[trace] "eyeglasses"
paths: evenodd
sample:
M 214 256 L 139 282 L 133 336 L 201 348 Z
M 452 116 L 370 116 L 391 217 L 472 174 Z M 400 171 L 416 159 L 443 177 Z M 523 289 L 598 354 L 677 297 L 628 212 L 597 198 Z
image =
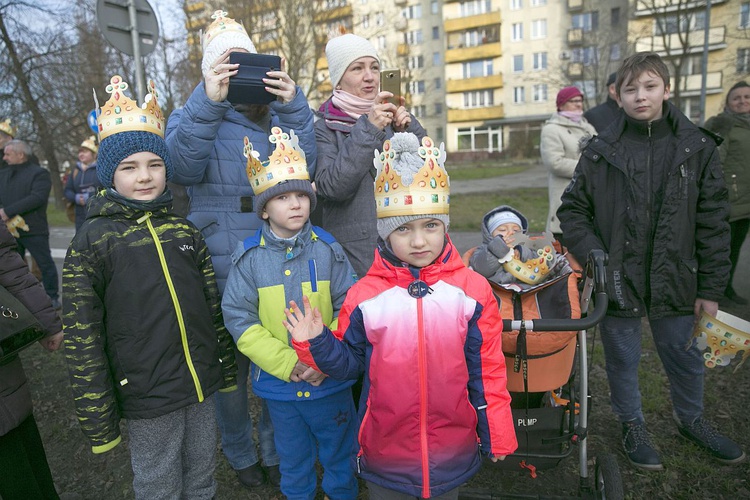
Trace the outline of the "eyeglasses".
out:
M 583 99 L 581 98 L 573 98 L 575 99 L 571 99 L 567 102 L 576 103 L 583 103 Z

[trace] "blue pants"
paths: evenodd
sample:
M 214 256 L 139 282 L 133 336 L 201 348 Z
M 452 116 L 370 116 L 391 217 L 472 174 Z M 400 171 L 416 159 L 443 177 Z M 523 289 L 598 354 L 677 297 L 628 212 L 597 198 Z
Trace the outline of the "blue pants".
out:
M 49 242 L 49 235 L 24 235 L 21 230 L 17 243 L 19 253 L 25 260 L 25 251 L 27 249 L 38 265 L 42 275 L 42 283 L 47 294 L 51 300 L 59 298 L 58 281 L 58 275 L 55 263 L 52 257 Z
M 320 399 L 304 401 L 279 401 L 267 400 L 269 410 L 275 431 L 276 447 L 280 456 L 281 490 L 288 500 L 314 500 L 317 481 L 315 465 L 317 455 L 323 469 L 322 489 L 330 500 L 357 500 L 358 486 L 354 469 L 354 456 L 356 452 L 356 437 L 358 422 L 351 391 L 347 389 Z
M 703 411 L 704 367 L 702 355 L 692 337 L 695 318 L 691 315 L 649 320 L 655 345 L 669 381 L 673 409 L 681 422 L 688 423 L 701 416 Z M 621 422 L 636 420 L 644 423 L 638 379 L 638 367 L 641 354 L 641 326 L 642 318 L 622 318 L 606 316 L 600 324 L 606 364 L 606 370 L 609 382 L 612 410 Z
M 238 370 L 237 377 L 238 390 L 228 393 L 216 392 L 217 423 L 221 436 L 222 451 L 234 470 L 241 470 L 255 464 L 259 460 L 253 436 L 253 421 L 248 412 L 248 383 L 250 360 L 238 351 L 235 345 L 235 357 Z M 264 466 L 279 465 L 279 457 L 274 446 L 274 430 L 268 412 L 265 400 L 261 399 L 261 414 L 258 424 L 258 432 L 262 457 Z

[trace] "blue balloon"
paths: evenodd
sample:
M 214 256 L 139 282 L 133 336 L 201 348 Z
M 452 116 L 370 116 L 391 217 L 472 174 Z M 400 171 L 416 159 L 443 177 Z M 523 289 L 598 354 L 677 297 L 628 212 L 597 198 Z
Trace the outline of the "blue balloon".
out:
M 89 126 L 94 133 L 98 133 L 98 127 L 96 113 L 96 109 L 94 109 L 88 114 L 87 121 Z

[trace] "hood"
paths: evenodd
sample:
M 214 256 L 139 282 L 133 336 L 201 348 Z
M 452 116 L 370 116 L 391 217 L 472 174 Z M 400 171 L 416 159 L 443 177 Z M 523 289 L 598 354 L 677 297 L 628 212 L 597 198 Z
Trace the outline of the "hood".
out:
M 496 213 L 504 211 L 509 211 L 518 216 L 522 223 L 522 229 L 523 233 L 527 233 L 528 229 L 528 221 L 526 217 L 517 210 L 510 206 L 504 205 L 495 208 L 486 213 L 483 217 L 481 226 L 483 243 L 486 244 L 490 242 L 492 238 L 488 228 L 488 220 Z

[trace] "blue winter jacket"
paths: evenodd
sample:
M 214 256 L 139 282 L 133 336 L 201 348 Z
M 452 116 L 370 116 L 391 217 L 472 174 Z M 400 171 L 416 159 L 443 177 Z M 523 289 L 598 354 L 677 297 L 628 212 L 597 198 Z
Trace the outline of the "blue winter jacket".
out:
M 199 228 L 208 246 L 212 259 L 220 292 L 223 293 L 231 262 L 231 255 L 239 242 L 254 234 L 263 224 L 252 208 L 253 193 L 246 174 L 246 159 L 243 155 L 243 138 L 247 136 L 264 161 L 272 151 L 268 138 L 270 130 L 265 130 L 235 110 L 229 102 L 213 102 L 207 96 L 202 81 L 193 92 L 183 109 L 171 112 L 166 131 L 166 140 L 175 171 L 173 182 L 187 186 L 190 199 L 190 210 L 187 218 Z M 279 126 L 286 132 L 293 128 L 305 153 L 311 178 L 314 173 L 317 154 L 313 125 L 314 119 L 303 92 L 298 88 L 294 100 L 287 104 L 271 102 L 271 126 Z

